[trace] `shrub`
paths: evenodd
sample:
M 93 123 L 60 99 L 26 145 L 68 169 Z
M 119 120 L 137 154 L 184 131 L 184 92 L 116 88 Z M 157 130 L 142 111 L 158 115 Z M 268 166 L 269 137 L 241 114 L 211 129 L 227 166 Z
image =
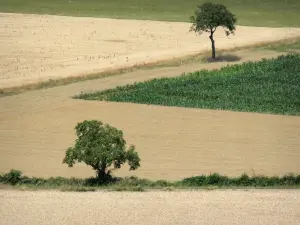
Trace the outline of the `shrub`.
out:
M 12 184 L 10 185 L 15 185 L 21 181 L 22 172 L 21 171 L 12 169 L 9 173 L 5 174 L 2 179 L 4 182 L 5 183 Z
M 252 182 L 250 177 L 246 174 L 242 174 L 241 176 L 236 179 L 234 183 L 236 184 L 234 185 L 241 186 L 250 186 Z

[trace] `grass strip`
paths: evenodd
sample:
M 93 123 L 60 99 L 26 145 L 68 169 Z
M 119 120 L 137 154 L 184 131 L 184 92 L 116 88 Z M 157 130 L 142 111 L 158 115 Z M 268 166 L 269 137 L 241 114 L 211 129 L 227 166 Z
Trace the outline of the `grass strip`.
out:
M 177 189 L 204 189 L 227 188 L 300 188 L 300 175 L 290 173 L 280 177 L 278 176 L 269 176 L 257 175 L 249 176 L 246 174 L 236 177 L 229 177 L 215 173 L 208 175 L 193 176 L 179 181 L 172 181 L 161 180 L 153 181 L 136 177 L 114 178 L 109 182 L 104 183 L 100 182 L 95 178 L 88 178 L 84 179 L 76 178 L 52 177 L 47 179 L 43 178 L 31 177 L 23 176 L 21 171 L 15 170 L 12 169 L 10 172 L 0 175 L 0 184 L 5 185 L 9 185 L 10 187 L 33 190 L 38 189 L 57 189 L 63 191 L 74 191 L 81 192 L 101 190 L 118 191 L 144 191 L 148 189 L 156 189 L 170 191 Z
M 0 0 L 0 12 L 21 13 L 47 14 L 73 16 L 119 18 L 129 19 L 150 20 L 189 22 L 189 18 L 194 12 L 197 6 L 208 0 L 191 0 L 187 1 L 179 0 L 116 0 L 31 0 Z M 296 0 L 233 0 L 211 0 L 209 2 L 225 4 L 233 13 L 237 15 L 239 25 L 254 26 L 277 27 L 300 27 L 299 13 L 300 9 L 300 1 Z

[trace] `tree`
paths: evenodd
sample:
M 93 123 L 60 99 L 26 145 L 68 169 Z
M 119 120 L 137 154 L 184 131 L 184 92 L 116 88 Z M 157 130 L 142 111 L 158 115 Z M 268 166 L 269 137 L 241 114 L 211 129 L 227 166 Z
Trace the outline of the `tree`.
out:
M 230 12 L 224 5 L 218 4 L 209 3 L 205 3 L 197 7 L 197 10 L 195 11 L 195 15 L 190 17 L 192 24 L 190 30 L 200 34 L 204 32 L 208 32 L 212 47 L 212 58 L 215 59 L 216 57 L 216 53 L 214 35 L 215 32 L 218 27 L 223 27 L 227 36 L 234 33 L 236 29 L 235 25 L 237 21 L 236 16 Z
M 77 162 L 83 162 L 92 167 L 96 172 L 97 178 L 101 181 L 108 181 L 111 177 L 110 173 L 113 170 L 109 167 L 113 166 L 113 169 L 118 169 L 126 162 L 130 165 L 130 170 L 134 170 L 140 167 L 140 158 L 135 150 L 135 146 L 131 145 L 127 151 L 126 148 L 126 142 L 123 137 L 123 132 L 107 124 L 104 125 L 101 121 L 93 120 L 85 120 L 75 126 L 77 137 L 78 137 L 75 142 L 75 146 L 67 149 L 63 163 L 67 163 L 70 168 Z

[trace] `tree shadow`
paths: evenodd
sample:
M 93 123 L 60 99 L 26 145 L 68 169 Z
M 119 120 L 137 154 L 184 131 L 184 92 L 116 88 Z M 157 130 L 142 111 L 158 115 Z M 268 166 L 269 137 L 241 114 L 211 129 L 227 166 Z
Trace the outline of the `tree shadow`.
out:
M 231 62 L 240 61 L 241 59 L 241 57 L 237 55 L 231 54 L 223 54 L 218 56 L 214 59 L 210 57 L 206 57 L 205 56 L 204 61 L 209 63 L 220 62 Z

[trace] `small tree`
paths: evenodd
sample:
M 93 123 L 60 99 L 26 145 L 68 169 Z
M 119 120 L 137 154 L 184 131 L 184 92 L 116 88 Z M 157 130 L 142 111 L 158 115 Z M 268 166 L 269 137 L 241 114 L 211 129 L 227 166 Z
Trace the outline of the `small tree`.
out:
M 86 120 L 75 126 L 77 137 L 78 137 L 75 142 L 75 146 L 67 149 L 63 163 L 67 163 L 70 168 L 77 162 L 83 162 L 92 167 L 96 171 L 97 177 L 100 181 L 106 181 L 111 178 L 110 174 L 112 169 L 110 168 L 113 164 L 113 169 L 119 169 L 126 161 L 130 165 L 130 170 L 134 170 L 140 167 L 140 158 L 135 150 L 135 146 L 131 145 L 127 151 L 126 148 L 126 142 L 123 138 L 123 132 L 107 124 L 104 125 L 101 121 L 93 120 L 88 121 Z
M 201 34 L 204 32 L 208 32 L 210 34 L 209 37 L 211 41 L 212 49 L 212 58 L 215 59 L 216 57 L 216 51 L 215 46 L 214 33 L 218 27 L 223 27 L 227 36 L 234 33 L 235 29 L 235 25 L 237 21 L 236 16 L 230 12 L 224 5 L 218 4 L 209 3 L 205 3 L 200 5 L 195 12 L 195 15 L 190 17 L 192 24 L 190 30 Z

